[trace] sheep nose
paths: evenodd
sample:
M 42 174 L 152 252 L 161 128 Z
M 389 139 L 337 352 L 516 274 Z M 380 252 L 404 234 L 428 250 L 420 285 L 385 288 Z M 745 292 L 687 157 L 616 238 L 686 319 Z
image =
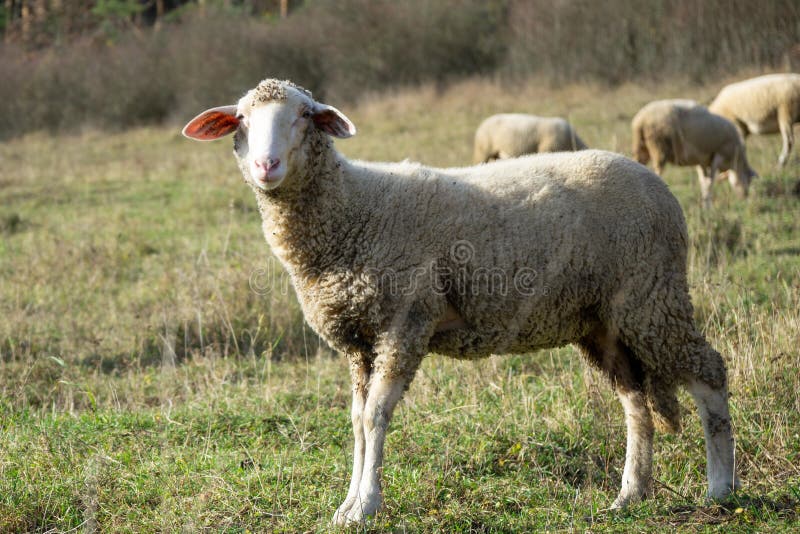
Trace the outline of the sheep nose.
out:
M 264 170 L 268 175 L 272 171 L 276 169 L 280 164 L 280 160 L 277 158 L 268 158 L 264 160 L 256 160 L 255 163 L 256 167 Z

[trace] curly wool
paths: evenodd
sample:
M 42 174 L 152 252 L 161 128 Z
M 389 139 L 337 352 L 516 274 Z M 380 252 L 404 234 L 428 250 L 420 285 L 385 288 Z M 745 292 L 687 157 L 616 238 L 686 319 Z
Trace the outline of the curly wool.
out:
M 252 102 L 261 104 L 271 102 L 281 102 L 286 100 L 288 95 L 287 89 L 291 88 L 301 92 L 309 98 L 312 98 L 312 93 L 288 80 L 265 79 L 255 88 L 250 91 L 247 96 Z

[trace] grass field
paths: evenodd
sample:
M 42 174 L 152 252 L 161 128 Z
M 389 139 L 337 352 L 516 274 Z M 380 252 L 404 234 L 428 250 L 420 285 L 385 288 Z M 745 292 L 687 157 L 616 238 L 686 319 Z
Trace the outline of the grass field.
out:
M 326 531 L 333 512 L 346 493 L 352 452 L 347 364 L 322 344 L 304 323 L 292 292 L 262 238 L 255 202 L 234 165 L 229 142 L 191 144 L 174 128 L 143 128 L 115 135 L 91 131 L 57 138 L 38 133 L 0 146 L 0 531 L 258 532 Z M 371 527 L 374 531 L 495 532 L 547 530 L 652 531 L 681 527 L 702 531 L 796 531 L 800 525 L 800 168 L 797 158 L 783 171 L 775 168 L 780 138 L 764 137 L 749 140 L 750 162 L 760 175 L 747 202 L 736 200 L 726 183 L 717 183 L 714 210 L 702 212 L 694 169 L 670 167 L 664 176 L 686 211 L 691 241 L 689 269 L 698 324 L 728 363 L 741 493 L 724 505 L 706 505 L 702 432 L 689 397 L 681 395 L 687 414 L 682 435 L 656 435 L 655 497 L 623 512 L 606 512 L 618 489 L 624 460 L 624 425 L 621 407 L 603 379 L 586 369 L 573 348 L 465 363 L 430 355 L 395 415 L 388 438 L 384 479 L 386 507 Z M 442 167 L 469 163 L 473 130 L 485 115 L 505 110 L 568 116 L 589 146 L 630 153 L 629 119 L 649 99 L 684 96 L 707 102 L 719 87 L 653 86 L 538 88 L 534 83 L 504 88 L 487 81 L 469 81 L 442 92 L 429 87 L 366 99 L 346 112 L 359 128 L 359 136 L 336 144 L 347 156 L 378 160 L 411 159 Z

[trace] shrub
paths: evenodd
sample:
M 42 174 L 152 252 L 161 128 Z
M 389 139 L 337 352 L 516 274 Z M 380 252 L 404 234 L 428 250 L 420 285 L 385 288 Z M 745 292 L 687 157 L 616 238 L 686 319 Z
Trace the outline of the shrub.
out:
M 677 77 L 701 82 L 745 69 L 771 69 L 781 65 L 786 51 L 800 41 L 800 5 L 794 0 L 772 0 L 755 3 L 743 0 L 644 0 L 633 5 L 625 0 L 598 2 L 590 0 L 405 0 L 308 0 L 284 20 L 254 16 L 251 9 L 200 9 L 188 3 L 151 29 L 112 34 L 100 32 L 33 52 L 8 43 L 0 47 L 0 139 L 39 129 L 55 130 L 91 124 L 110 129 L 173 119 L 180 123 L 207 106 L 235 101 L 245 89 L 267 76 L 292 79 L 320 96 L 337 102 L 351 101 L 368 92 L 424 83 L 444 84 L 465 76 L 486 75 L 522 80 L 532 77 L 544 82 L 595 81 L 617 84 L 636 78 L 655 80 Z

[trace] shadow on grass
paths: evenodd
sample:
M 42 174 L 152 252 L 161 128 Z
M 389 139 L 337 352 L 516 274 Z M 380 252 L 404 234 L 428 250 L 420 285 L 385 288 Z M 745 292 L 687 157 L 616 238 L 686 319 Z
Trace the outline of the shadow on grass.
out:
M 589 446 L 581 441 L 576 442 L 573 437 L 565 433 L 549 432 L 546 438 L 537 439 L 532 437 L 495 436 L 492 444 L 483 456 L 481 461 L 467 461 L 458 468 L 466 477 L 501 477 L 508 476 L 512 473 L 524 473 L 533 485 L 543 478 L 555 478 L 572 488 L 582 488 L 590 481 L 596 485 L 617 484 L 620 477 L 615 478 L 607 460 L 596 454 L 592 454 Z
M 230 324 L 223 321 L 206 321 L 200 329 L 190 323 L 176 325 L 168 330 L 146 332 L 125 352 L 116 347 L 106 348 L 102 343 L 92 339 L 70 340 L 77 350 L 71 354 L 60 347 L 59 332 L 48 336 L 34 335 L 17 338 L 0 338 L 0 381 L 10 402 L 17 406 L 38 407 L 63 404 L 71 410 L 92 407 L 95 392 L 105 379 L 98 381 L 98 377 L 134 377 L 138 384 L 143 374 L 189 366 L 190 370 L 197 367 L 197 362 L 220 359 L 235 362 L 239 378 L 246 379 L 262 376 L 264 362 L 298 361 L 329 353 L 318 337 L 302 323 L 296 322 L 270 330 L 247 328 L 247 317 Z
M 767 253 L 772 256 L 777 256 L 786 255 L 793 256 L 800 255 L 800 247 L 793 247 L 785 247 L 768 251 Z
M 590 525 L 599 527 L 622 520 L 626 523 L 639 519 L 654 527 L 700 527 L 726 524 L 751 528 L 759 524 L 763 526 L 769 525 L 771 521 L 794 521 L 800 518 L 800 500 L 795 496 L 787 494 L 775 497 L 757 496 L 739 494 L 719 503 L 701 505 L 685 504 L 656 509 L 648 508 L 646 503 L 639 507 L 635 507 L 624 510 L 606 510 L 592 517 L 585 517 L 584 520 Z
M 112 353 L 92 352 L 76 361 L 81 367 L 94 370 L 105 375 L 117 375 L 131 370 L 164 366 L 170 367 L 180 365 L 193 356 L 212 356 L 224 358 L 268 358 L 275 362 L 296 359 L 305 355 L 314 355 L 322 345 L 320 338 L 301 323 L 290 325 L 290 331 L 279 331 L 271 335 L 251 335 L 246 322 L 232 326 L 221 321 L 205 322 L 201 332 L 196 325 L 183 323 L 167 334 L 152 332 L 140 341 L 138 349 L 130 353 Z
M 792 179 L 765 179 L 760 188 L 761 195 L 768 198 L 791 197 L 800 197 L 800 178 L 796 178 Z

